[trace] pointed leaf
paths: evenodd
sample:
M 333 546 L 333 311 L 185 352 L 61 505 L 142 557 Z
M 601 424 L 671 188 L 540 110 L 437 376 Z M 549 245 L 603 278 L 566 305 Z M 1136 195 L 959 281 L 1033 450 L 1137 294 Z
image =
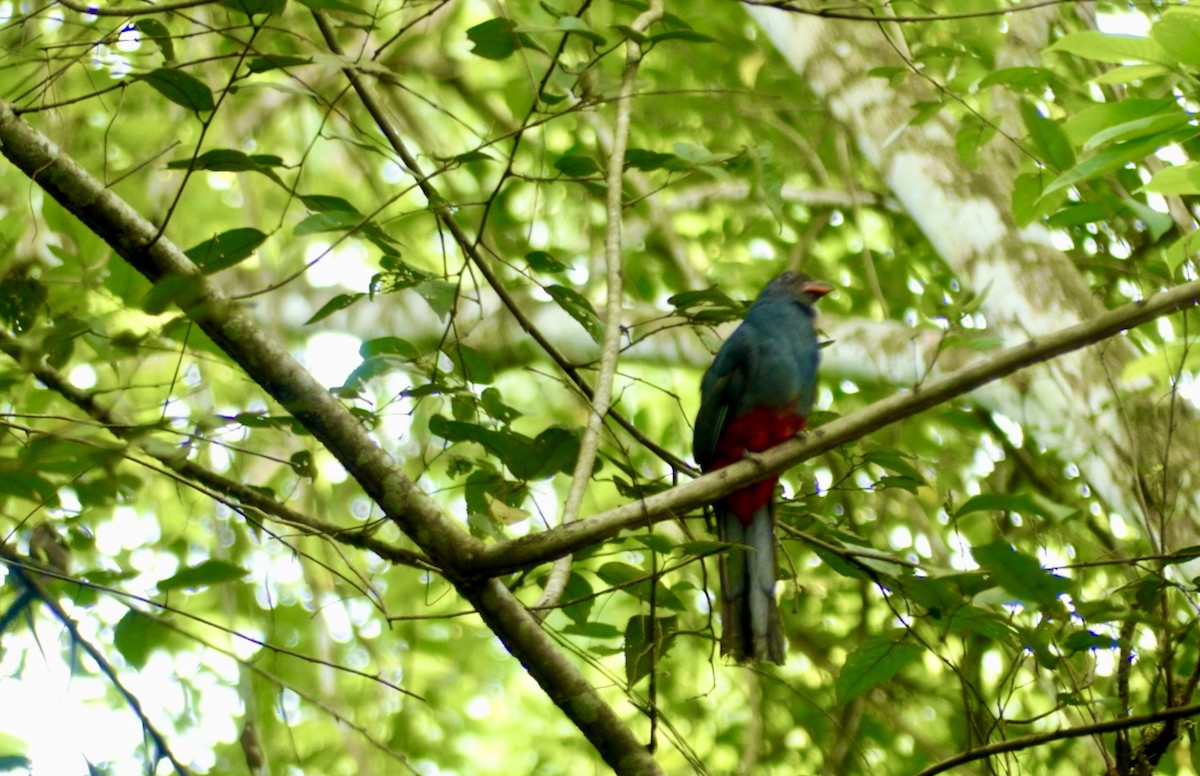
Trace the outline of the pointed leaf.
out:
M 604 335 L 604 328 L 590 302 L 576 291 L 561 285 L 551 285 L 545 289 L 558 305 L 580 323 L 596 343 L 602 342 Z
M 254 228 L 240 228 L 221 233 L 185 251 L 186 255 L 202 269 L 205 274 L 212 274 L 233 266 L 250 257 L 267 238 L 266 234 Z
M 973 548 L 972 553 L 980 566 L 987 570 L 995 583 L 1024 602 L 1048 608 L 1058 603 L 1058 597 L 1072 589 L 1072 580 L 1047 572 L 1036 559 L 1018 552 L 1006 542 L 1001 541 Z
M 1118 64 L 1132 61 L 1171 65 L 1174 59 L 1158 43 L 1148 38 L 1126 35 L 1111 34 L 1095 31 L 1084 31 L 1066 34 L 1046 50 L 1070 53 L 1087 59 Z
M 212 92 L 203 82 L 183 71 L 165 68 L 161 68 L 142 75 L 137 79 L 144 81 L 169 100 L 190 110 L 201 112 L 214 110 L 215 104 Z
M 159 582 L 157 586 L 161 592 L 184 588 L 201 588 L 232 581 L 239 579 L 249 573 L 249 571 L 229 562 L 217 560 L 207 560 L 195 566 L 183 568 L 170 577 Z
M 889 637 L 876 637 L 866 641 L 848 655 L 835 683 L 835 688 L 838 705 L 842 704 L 888 680 L 921 655 L 923 648 L 918 645 L 895 641 Z

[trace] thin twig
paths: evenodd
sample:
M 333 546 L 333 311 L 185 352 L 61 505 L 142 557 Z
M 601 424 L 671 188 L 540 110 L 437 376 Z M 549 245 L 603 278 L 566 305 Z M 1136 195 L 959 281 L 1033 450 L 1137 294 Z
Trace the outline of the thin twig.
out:
M 610 408 L 620 346 L 623 293 L 622 251 L 623 185 L 624 160 L 628 141 L 633 97 L 638 69 L 643 56 L 643 48 L 631 35 L 626 41 L 626 61 L 618 99 L 615 129 L 606 172 L 606 213 L 607 223 L 605 239 L 606 285 L 606 322 L 599 367 L 586 428 L 582 439 L 562 517 L 562 525 L 577 521 L 585 492 L 591 480 L 604 419 Z M 564 555 L 555 562 L 538 605 L 552 605 L 561 597 L 570 577 L 572 556 Z M 663 16 L 662 0 L 652 0 L 648 9 L 637 17 L 630 28 L 637 33 L 643 33 Z
M 155 748 L 155 764 L 159 758 L 166 758 L 179 776 L 187 776 L 190 772 L 173 754 L 164 737 L 148 718 L 138 699 L 121 681 L 115 669 L 100 650 L 84 637 L 75 622 L 46 590 L 26 572 L 24 560 L 0 544 L 0 558 L 6 562 L 7 567 L 33 595 L 45 605 L 70 635 L 73 643 L 79 645 L 93 660 L 109 682 L 117 691 L 139 720 Z M 151 766 L 150 771 L 156 770 Z

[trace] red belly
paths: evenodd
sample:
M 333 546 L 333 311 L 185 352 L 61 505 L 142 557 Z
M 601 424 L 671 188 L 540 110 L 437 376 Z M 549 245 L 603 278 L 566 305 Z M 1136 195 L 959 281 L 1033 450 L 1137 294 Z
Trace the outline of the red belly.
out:
M 771 448 L 795 436 L 805 425 L 805 418 L 790 412 L 779 412 L 759 408 L 733 419 L 724 430 L 717 444 L 710 470 L 715 470 L 743 460 L 747 452 L 760 452 Z M 749 525 L 755 512 L 771 500 L 779 477 L 771 477 L 730 493 L 724 500 L 724 506 L 744 524 Z

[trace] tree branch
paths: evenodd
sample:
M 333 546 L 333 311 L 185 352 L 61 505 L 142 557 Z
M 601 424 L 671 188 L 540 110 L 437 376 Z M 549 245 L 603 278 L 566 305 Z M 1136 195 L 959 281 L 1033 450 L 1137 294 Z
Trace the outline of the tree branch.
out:
M 623 307 L 622 230 L 623 206 L 623 176 L 636 76 L 643 54 L 642 46 L 631 36 L 626 42 L 626 59 L 620 91 L 616 104 L 616 122 L 606 170 L 606 231 L 605 235 L 606 297 L 605 326 L 599 368 L 587 423 L 574 469 L 561 521 L 563 525 L 575 522 L 578 518 L 584 495 L 591 480 L 604 419 L 610 409 L 620 347 Z M 572 555 L 564 555 L 555 562 L 536 608 L 555 605 L 565 590 L 570 576 Z M 637 17 L 630 28 L 640 35 L 663 16 L 662 0 L 652 0 L 649 8 Z
M 1200 281 L 1193 281 L 1097 316 L 1088 321 L 1028 341 L 926 383 L 909 392 L 897 394 L 811 431 L 806 436 L 786 442 L 752 460 L 743 461 L 650 497 L 547 532 L 487 546 L 477 557 L 469 572 L 483 577 L 503 574 L 544 563 L 612 537 L 626 528 L 677 517 L 739 488 L 848 443 L 1028 367 L 1115 336 L 1121 332 L 1200 302 Z
M 243 309 L 237 306 L 170 240 L 41 133 L 15 115 L 10 104 L 0 101 L 0 152 L 153 283 L 168 277 L 187 280 L 186 294 L 176 299 L 182 310 L 251 378 L 309 430 L 329 450 L 389 517 L 422 548 L 520 661 L 611 767 L 623 774 L 658 774 L 658 765 L 624 723 L 557 648 L 528 611 L 500 584 L 467 579 L 461 572 L 470 568 L 484 545 L 451 521 L 369 436 L 357 419 L 282 347 L 264 333 Z
M 1200 715 L 1200 703 L 1186 706 L 1162 709 L 1148 714 L 1073 727 L 1051 732 L 1026 736 L 979 747 L 944 760 L 919 772 L 916 776 L 933 776 L 967 763 L 990 757 L 994 755 L 1037 747 L 1050 742 L 1120 731 Z

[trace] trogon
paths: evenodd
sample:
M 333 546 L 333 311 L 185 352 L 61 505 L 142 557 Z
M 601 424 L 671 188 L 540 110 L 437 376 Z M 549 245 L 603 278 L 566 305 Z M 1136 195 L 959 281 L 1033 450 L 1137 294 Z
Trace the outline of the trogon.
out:
M 701 382 L 701 405 L 696 418 L 693 442 L 694 458 L 705 472 L 711 472 L 782 443 L 803 429 L 815 399 L 819 351 L 814 322 L 816 300 L 833 290 L 831 286 L 798 273 L 786 272 L 771 280 L 750 308 L 743 322 L 723 344 Z M 722 618 L 721 652 L 741 662 L 764 660 L 782 664 L 785 658 L 782 626 L 775 597 L 776 561 L 774 542 L 774 494 L 779 478 L 774 475 L 731 493 L 713 505 L 720 539 L 731 546 L 721 556 Z

